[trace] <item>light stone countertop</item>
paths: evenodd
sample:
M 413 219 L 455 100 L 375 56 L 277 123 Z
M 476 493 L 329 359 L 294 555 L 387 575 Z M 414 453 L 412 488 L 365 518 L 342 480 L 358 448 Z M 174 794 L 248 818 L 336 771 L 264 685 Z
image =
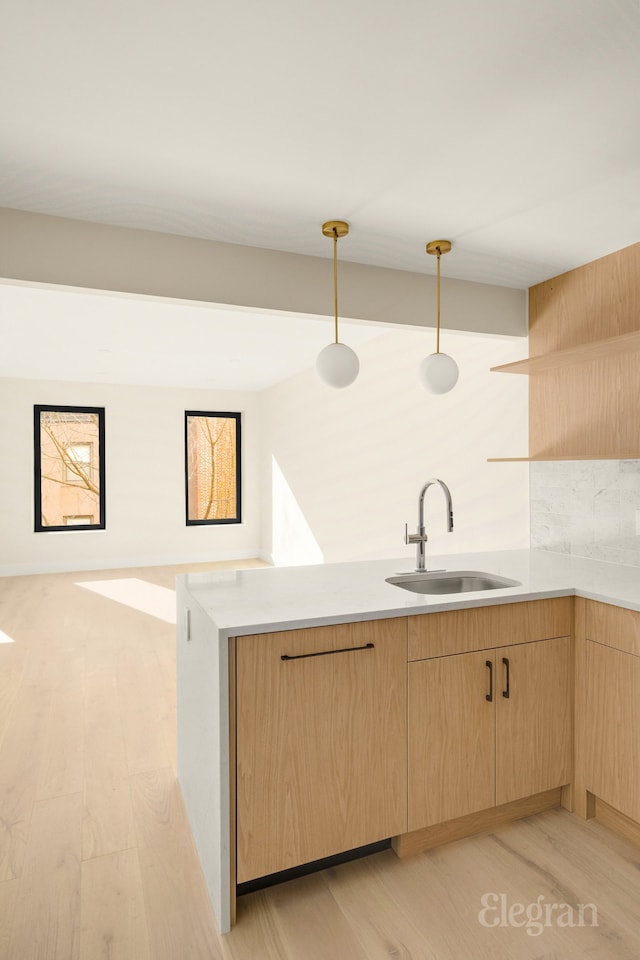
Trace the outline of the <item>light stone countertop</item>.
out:
M 385 582 L 385 577 L 413 571 L 413 556 L 397 559 L 187 574 L 180 577 L 183 587 L 207 614 L 217 629 L 219 638 L 330 624 L 385 618 L 570 595 L 575 595 L 640 611 L 640 568 L 574 557 L 541 550 L 516 550 L 427 557 L 427 569 L 482 571 L 520 581 L 521 586 L 451 595 L 418 595 Z

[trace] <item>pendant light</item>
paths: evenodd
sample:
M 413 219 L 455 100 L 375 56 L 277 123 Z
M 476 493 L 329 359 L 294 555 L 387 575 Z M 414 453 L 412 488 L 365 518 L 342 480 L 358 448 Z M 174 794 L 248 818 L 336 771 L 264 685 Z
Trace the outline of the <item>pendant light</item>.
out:
M 321 351 L 316 360 L 316 371 L 321 380 L 329 386 L 340 388 L 348 386 L 356 380 L 359 370 L 359 361 L 355 352 L 348 346 L 338 341 L 338 297 L 337 274 L 337 244 L 338 238 L 348 235 L 349 226 L 346 222 L 337 220 L 324 223 L 322 227 L 322 234 L 333 239 L 335 342 L 330 344 Z
M 450 391 L 455 385 L 458 379 L 459 373 L 458 367 L 454 359 L 445 353 L 440 352 L 440 263 L 441 255 L 450 252 L 452 245 L 449 240 L 436 240 L 426 244 L 426 253 L 437 256 L 437 319 L 436 352 L 426 357 L 422 362 L 419 369 L 419 377 L 426 389 L 435 394 L 443 394 Z

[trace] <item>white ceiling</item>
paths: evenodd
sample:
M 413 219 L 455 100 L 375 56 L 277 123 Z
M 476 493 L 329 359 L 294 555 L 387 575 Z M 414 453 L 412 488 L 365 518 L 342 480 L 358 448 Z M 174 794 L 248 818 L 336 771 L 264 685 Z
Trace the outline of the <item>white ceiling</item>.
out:
M 212 390 L 261 390 L 313 366 L 318 352 L 333 339 L 333 321 L 325 318 L 244 310 L 204 304 L 39 286 L 0 283 L 0 328 L 3 332 L 0 353 L 0 378 L 9 378 L 196 388 Z M 387 332 L 387 325 L 340 321 L 340 338 L 354 348 Z M 425 331 L 425 354 L 433 348 L 432 331 Z
M 319 229 L 323 219 L 346 218 L 353 228 L 339 248 L 343 259 L 432 273 L 435 263 L 423 253 L 425 241 L 445 236 L 455 243 L 445 265 L 448 276 L 518 287 L 526 286 L 640 240 L 640 0 L 275 0 L 180 0 L 112 0 L 108 3 L 24 0 L 3 3 L 0 37 L 0 206 L 324 256 L 331 252 Z

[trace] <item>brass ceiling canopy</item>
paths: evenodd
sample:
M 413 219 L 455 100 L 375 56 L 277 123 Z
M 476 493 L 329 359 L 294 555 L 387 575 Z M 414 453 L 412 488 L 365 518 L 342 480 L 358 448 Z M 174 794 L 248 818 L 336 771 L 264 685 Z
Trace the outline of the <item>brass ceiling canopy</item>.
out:
M 431 255 L 438 255 L 445 254 L 451 251 L 452 245 L 449 240 L 435 240 L 427 243 L 426 246 L 426 252 Z
M 322 226 L 322 232 L 324 236 L 338 239 L 348 235 L 349 231 L 349 225 L 347 222 L 339 220 L 326 221 Z

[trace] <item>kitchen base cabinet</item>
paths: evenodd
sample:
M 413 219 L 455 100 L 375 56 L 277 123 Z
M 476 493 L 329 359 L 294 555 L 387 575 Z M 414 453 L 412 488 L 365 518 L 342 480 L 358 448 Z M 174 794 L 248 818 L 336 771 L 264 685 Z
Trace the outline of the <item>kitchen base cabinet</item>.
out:
M 409 663 L 409 766 L 408 815 L 410 832 L 563 786 L 572 780 L 571 640 L 568 636 Z
M 406 732 L 406 618 L 397 618 L 240 637 L 236 641 L 236 726 L 237 882 L 240 883 L 407 832 L 406 789 L 407 765 Z
M 587 790 L 617 810 L 636 821 L 640 820 L 640 657 L 591 641 L 586 642 L 586 707 L 585 726 L 586 762 L 585 781 Z
M 584 691 L 578 693 L 579 714 L 576 721 L 582 730 L 576 773 L 582 794 L 583 803 L 581 812 L 601 818 L 603 812 L 607 822 L 618 813 L 624 831 L 629 825 L 624 818 L 640 823 L 640 652 L 640 612 L 600 602 L 586 600 L 581 625 L 579 675 Z
M 401 857 L 562 804 L 593 815 L 637 842 L 640 831 L 640 611 L 575 597 L 564 596 L 503 603 L 496 596 L 476 608 L 453 600 L 407 615 L 405 602 L 392 618 L 243 636 L 243 629 L 261 630 L 246 584 L 220 582 L 219 590 L 226 627 L 211 619 L 217 601 L 199 575 L 178 580 L 177 662 L 179 782 L 220 932 L 230 930 L 238 885 L 388 838 Z M 295 618 L 275 602 L 268 607 L 271 623 L 283 625 L 318 622 L 315 598 Z M 249 617 L 242 606 L 245 599 L 254 613 Z M 288 587 L 279 602 L 289 604 Z M 574 774 L 573 726 L 576 734 Z

